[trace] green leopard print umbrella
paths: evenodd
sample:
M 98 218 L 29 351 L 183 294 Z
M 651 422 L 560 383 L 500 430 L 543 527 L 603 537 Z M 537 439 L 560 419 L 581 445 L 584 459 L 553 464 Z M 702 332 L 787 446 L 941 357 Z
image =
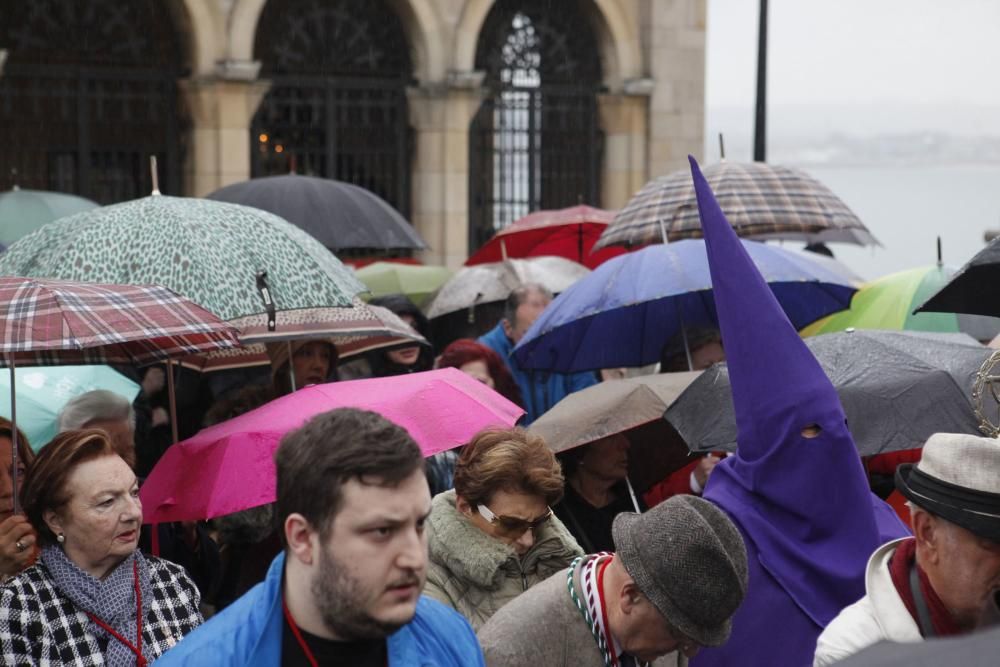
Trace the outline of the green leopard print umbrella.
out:
M 265 284 L 278 311 L 306 308 L 350 306 L 355 295 L 368 289 L 331 253 L 307 233 L 279 217 L 259 209 L 203 199 L 153 196 L 95 209 L 52 222 L 12 244 L 0 258 L 0 275 L 61 279 L 91 282 L 165 286 L 192 300 L 226 321 L 267 311 L 257 279 L 260 272 L 266 272 Z

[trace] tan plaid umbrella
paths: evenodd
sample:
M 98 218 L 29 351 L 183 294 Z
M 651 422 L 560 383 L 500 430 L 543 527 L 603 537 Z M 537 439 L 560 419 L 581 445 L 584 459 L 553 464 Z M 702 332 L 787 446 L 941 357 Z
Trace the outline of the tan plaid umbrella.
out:
M 727 218 L 739 236 L 756 239 L 789 239 L 810 242 L 841 242 L 862 245 L 880 245 L 857 216 L 827 187 L 801 170 L 758 162 L 744 163 L 723 161 L 704 169 L 704 174 Z M 595 245 L 595 249 L 616 245 L 631 247 L 660 242 L 703 237 L 690 171 L 686 168 L 647 183 L 618 214 Z
M 336 346 L 339 360 L 373 350 L 414 343 L 429 345 L 428 341 L 394 313 L 383 307 L 367 304 L 355 296 L 351 308 L 315 308 L 276 312 L 274 331 L 269 331 L 266 314 L 238 318 L 228 322 L 240 330 L 240 339 L 245 347 L 211 351 L 205 354 L 192 355 L 179 360 L 181 365 L 203 372 L 262 366 L 270 364 L 264 343 L 312 338 L 327 340 Z

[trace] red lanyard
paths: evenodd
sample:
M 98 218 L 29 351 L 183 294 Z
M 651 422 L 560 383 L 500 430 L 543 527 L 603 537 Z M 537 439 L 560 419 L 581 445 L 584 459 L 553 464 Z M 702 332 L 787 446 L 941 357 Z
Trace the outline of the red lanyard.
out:
M 308 661 L 312 667 L 319 667 L 318 663 L 303 637 L 282 595 L 282 606 L 285 619 L 299 645 Z M 385 665 L 388 667 L 388 656 L 387 654 Z
M 318 663 L 301 634 L 298 627 L 293 618 L 282 596 L 282 603 L 283 611 L 286 621 L 309 663 L 313 667 L 318 667 Z
M 137 637 L 136 644 L 133 644 L 125 638 L 105 622 L 92 613 L 87 612 L 88 617 L 99 626 L 111 635 L 115 639 L 130 649 L 137 657 L 136 661 L 137 667 L 146 667 L 147 662 L 142 653 L 142 608 L 141 591 L 139 582 L 137 562 L 133 562 L 134 588 L 136 596 L 137 606 Z
M 618 658 L 615 651 L 614 641 L 610 633 L 610 627 L 607 612 L 607 605 L 604 598 L 603 579 L 605 571 L 613 558 L 607 558 L 603 563 L 599 564 L 599 568 L 596 577 L 596 584 L 598 597 L 600 601 L 603 628 L 607 647 L 613 665 L 618 666 Z

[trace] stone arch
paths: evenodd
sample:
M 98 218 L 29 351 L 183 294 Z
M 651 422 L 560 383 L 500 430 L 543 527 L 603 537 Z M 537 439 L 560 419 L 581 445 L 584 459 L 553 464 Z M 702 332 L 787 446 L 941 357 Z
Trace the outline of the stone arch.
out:
M 438 15 L 430 0 L 389 0 L 389 4 L 400 17 L 411 49 L 414 77 L 421 82 L 441 81 L 445 76 L 447 57 L 447 41 Z
M 228 24 L 228 34 L 226 59 L 238 61 L 252 61 L 254 57 L 254 46 L 258 22 L 267 0 L 238 0 L 231 11 Z
M 225 35 L 219 33 L 217 17 L 209 5 L 201 0 L 182 0 L 182 4 L 174 11 L 177 30 L 187 32 L 187 59 L 193 76 L 205 75 L 213 70 L 216 61 L 220 56 L 219 45 L 225 42 Z
M 599 42 L 605 84 L 618 88 L 625 79 L 641 77 L 642 61 L 638 38 L 618 0 L 592 0 L 594 32 Z M 458 71 L 472 71 L 475 67 L 475 57 L 481 29 L 495 0 L 468 0 L 464 6 L 456 29 L 454 55 L 451 68 Z

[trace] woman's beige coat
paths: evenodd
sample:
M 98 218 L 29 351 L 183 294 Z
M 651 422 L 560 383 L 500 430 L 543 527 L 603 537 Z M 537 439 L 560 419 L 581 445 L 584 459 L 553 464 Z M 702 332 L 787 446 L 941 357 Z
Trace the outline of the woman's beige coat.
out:
M 583 552 L 565 526 L 554 516 L 536 532 L 536 542 L 520 560 L 511 547 L 487 535 L 456 509 L 456 491 L 451 490 L 435 496 L 428 524 L 429 555 L 430 559 L 425 594 L 450 606 L 465 616 L 476 630 L 504 605 L 532 586 L 565 568 Z

